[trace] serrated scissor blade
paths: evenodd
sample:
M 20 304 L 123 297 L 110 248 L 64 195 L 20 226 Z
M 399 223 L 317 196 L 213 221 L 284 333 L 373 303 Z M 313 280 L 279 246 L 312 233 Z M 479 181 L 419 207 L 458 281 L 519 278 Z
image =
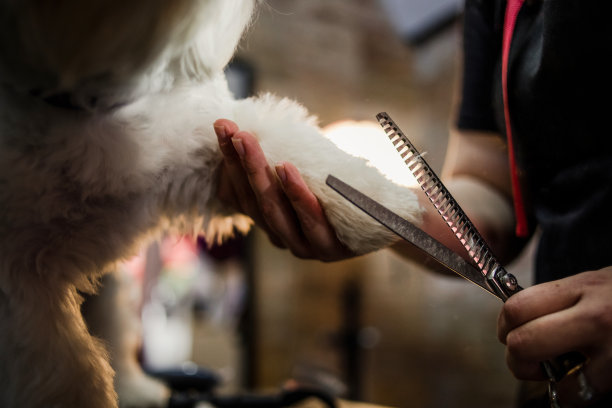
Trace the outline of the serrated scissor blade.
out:
M 446 268 L 498 297 L 496 293 L 491 290 L 486 282 L 486 278 L 479 270 L 464 259 L 416 226 L 385 207 L 332 175 L 329 175 L 325 183 L 349 201 L 393 232 L 426 253 Z
M 486 280 L 489 286 L 504 302 L 512 295 L 522 289 L 513 275 L 508 273 L 495 256 L 475 226 L 446 187 L 416 148 L 386 112 L 380 112 L 376 117 L 390 140 L 427 197 L 458 240 L 465 249 L 476 267 L 486 276 Z

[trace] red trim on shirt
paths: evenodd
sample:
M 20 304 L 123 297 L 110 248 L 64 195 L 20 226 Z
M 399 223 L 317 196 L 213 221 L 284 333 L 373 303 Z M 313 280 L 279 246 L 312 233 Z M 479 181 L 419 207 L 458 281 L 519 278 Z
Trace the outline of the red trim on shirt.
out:
M 516 234 L 520 237 L 524 237 L 528 235 L 528 229 L 526 211 L 520 186 L 518 170 L 516 162 L 508 101 L 508 63 L 510 47 L 517 16 L 525 0 L 508 0 L 504 22 L 502 50 L 502 80 L 504 111 L 508 146 L 512 185 L 514 208 L 516 220 Z

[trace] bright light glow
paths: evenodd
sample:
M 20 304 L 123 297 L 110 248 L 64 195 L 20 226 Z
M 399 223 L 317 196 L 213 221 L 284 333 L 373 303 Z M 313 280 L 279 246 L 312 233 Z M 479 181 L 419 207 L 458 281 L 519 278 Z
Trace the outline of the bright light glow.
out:
M 418 184 L 407 167 L 384 131 L 377 122 L 369 121 L 358 121 L 345 120 L 334 122 L 323 129 L 324 134 L 335 144 L 341 149 L 349 154 L 366 159 L 370 165 L 376 168 L 389 179 L 398 184 L 409 187 L 417 187 Z

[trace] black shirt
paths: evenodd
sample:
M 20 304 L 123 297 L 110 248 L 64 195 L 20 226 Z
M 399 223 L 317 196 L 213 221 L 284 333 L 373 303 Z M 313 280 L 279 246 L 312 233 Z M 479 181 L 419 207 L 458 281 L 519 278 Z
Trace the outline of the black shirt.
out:
M 612 265 L 612 122 L 610 65 L 606 62 L 612 52 L 611 3 L 606 0 L 542 0 L 525 2 L 518 15 L 510 52 L 508 68 L 508 99 L 515 153 L 532 228 L 539 224 L 542 234 L 536 257 L 536 282 L 542 282 Z M 462 97 L 457 124 L 459 129 L 486 130 L 505 134 L 501 79 L 501 51 L 505 0 L 466 0 L 464 21 L 464 60 Z

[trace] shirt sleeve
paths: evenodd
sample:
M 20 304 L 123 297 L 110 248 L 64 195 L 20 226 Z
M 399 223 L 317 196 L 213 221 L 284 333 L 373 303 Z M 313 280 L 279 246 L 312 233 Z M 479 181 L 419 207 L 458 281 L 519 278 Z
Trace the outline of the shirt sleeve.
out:
M 466 0 L 464 9 L 463 28 L 463 59 L 462 82 L 459 107 L 456 126 L 461 130 L 472 130 L 498 131 L 493 103 L 495 70 L 498 65 L 499 54 L 501 47 L 501 31 L 498 25 L 499 2 L 488 0 Z

